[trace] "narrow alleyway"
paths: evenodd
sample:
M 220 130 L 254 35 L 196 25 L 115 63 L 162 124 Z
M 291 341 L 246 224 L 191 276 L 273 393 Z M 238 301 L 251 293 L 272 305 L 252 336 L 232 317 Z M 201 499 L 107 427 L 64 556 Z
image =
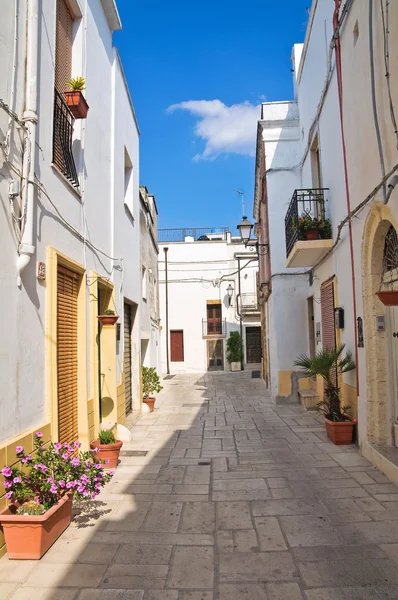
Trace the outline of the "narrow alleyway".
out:
M 89 510 L 78 512 L 74 522 L 40 562 L 0 560 L 0 599 L 20 600 L 396 600 L 398 596 L 398 489 L 358 454 L 355 447 L 336 447 L 327 440 L 321 418 L 298 407 L 276 407 L 265 396 L 263 382 L 246 373 L 179 375 L 166 381 L 154 413 L 142 416 L 133 430 L 135 441 L 124 446 L 124 456 L 113 481 Z M 134 456 L 135 451 L 149 451 L 145 456 Z

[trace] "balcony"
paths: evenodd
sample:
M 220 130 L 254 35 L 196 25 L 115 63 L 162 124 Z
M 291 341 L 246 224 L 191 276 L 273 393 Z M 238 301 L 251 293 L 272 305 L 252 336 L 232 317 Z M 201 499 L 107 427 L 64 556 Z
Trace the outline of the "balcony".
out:
M 79 182 L 72 149 L 72 142 L 74 118 L 63 98 L 55 88 L 54 93 L 54 112 L 53 135 L 53 163 L 71 184 L 75 188 L 79 188 Z
M 258 303 L 258 298 L 256 293 L 243 293 L 240 297 L 240 311 L 242 315 L 253 315 L 259 313 L 260 311 Z
M 226 335 L 226 319 L 222 319 L 210 320 L 202 319 L 202 338 L 225 337 Z
M 285 227 L 287 268 L 310 267 L 314 265 L 326 255 L 333 245 L 330 223 L 326 217 L 325 205 L 327 188 L 317 188 L 315 189 L 298 189 L 294 191 L 285 219 Z

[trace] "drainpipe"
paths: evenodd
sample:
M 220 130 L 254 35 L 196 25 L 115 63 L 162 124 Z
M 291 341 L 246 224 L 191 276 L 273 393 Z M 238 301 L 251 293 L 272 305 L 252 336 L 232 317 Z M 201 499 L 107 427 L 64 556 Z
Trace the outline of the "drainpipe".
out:
M 237 261 L 238 259 L 238 293 L 236 297 L 237 306 L 236 308 L 240 321 L 240 334 L 242 347 L 241 358 L 241 371 L 245 370 L 244 369 L 243 346 L 243 334 L 242 315 L 239 309 L 239 304 L 241 300 L 241 271 L 240 260 L 241 260 L 238 256 Z M 238 298 L 239 296 L 239 300 L 238 302 Z
M 343 88 L 342 75 L 341 52 L 341 46 L 339 24 L 339 13 L 341 0 L 334 0 L 335 4 L 335 8 L 333 18 L 333 25 L 335 33 L 336 73 L 337 73 L 338 91 L 341 130 L 343 154 L 344 171 L 346 194 L 347 210 L 347 214 L 351 214 L 351 207 L 347 160 L 344 128 L 343 119 Z M 352 225 L 351 219 L 348 219 L 350 253 L 352 282 L 353 308 L 354 324 L 355 348 L 356 372 L 356 388 L 357 396 L 359 396 L 359 378 L 358 361 L 359 357 L 358 348 L 357 315 L 356 300 L 355 270 L 353 244 Z
M 165 291 L 166 313 L 166 355 L 167 375 L 171 374 L 170 373 L 169 354 L 169 326 L 168 295 L 168 247 L 164 247 L 165 265 Z
M 39 24 L 39 0 L 28 0 L 27 34 L 26 77 L 25 100 L 25 109 L 23 115 L 23 120 L 26 124 L 27 130 L 23 160 L 23 167 L 22 210 L 25 214 L 23 222 L 23 230 L 22 237 L 19 247 L 19 255 L 17 259 L 17 285 L 21 288 L 21 273 L 28 265 L 35 251 L 33 243 L 34 215 L 35 185 L 34 187 L 36 143 L 37 109 L 38 50 Z

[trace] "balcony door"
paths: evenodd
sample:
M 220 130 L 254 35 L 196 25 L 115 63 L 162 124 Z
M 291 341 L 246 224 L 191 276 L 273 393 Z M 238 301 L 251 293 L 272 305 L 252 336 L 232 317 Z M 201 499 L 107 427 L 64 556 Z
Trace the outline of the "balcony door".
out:
M 223 339 L 217 339 L 215 340 L 207 340 L 207 367 L 209 371 L 224 370 L 223 345 Z
M 222 316 L 221 303 L 207 303 L 207 335 L 222 335 Z

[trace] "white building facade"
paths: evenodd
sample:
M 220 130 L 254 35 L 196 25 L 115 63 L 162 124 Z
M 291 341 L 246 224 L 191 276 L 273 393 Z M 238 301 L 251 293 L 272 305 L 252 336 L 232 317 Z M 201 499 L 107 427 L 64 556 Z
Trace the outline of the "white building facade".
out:
M 278 402 L 299 402 L 299 395 L 311 390 L 320 398 L 323 394 L 321 382 L 306 381 L 295 369 L 294 360 L 300 353 L 313 354 L 323 346 L 333 346 L 344 343 L 355 359 L 357 370 L 344 375 L 339 383 L 344 404 L 349 404 L 358 420 L 358 439 L 362 452 L 386 471 L 393 467 L 382 448 L 394 446 L 394 432 L 398 417 L 397 398 L 398 364 L 396 344 L 397 315 L 395 306 L 384 306 L 377 296 L 378 290 L 396 290 L 395 275 L 398 264 L 397 223 L 398 210 L 397 193 L 398 146 L 395 108 L 398 103 L 398 82 L 392 75 L 398 67 L 397 36 L 398 6 L 389 2 L 389 12 L 383 2 L 370 4 L 356 0 L 345 3 L 320 0 L 312 4 L 304 45 L 294 45 L 292 56 L 295 100 L 288 102 L 263 103 L 258 129 L 254 213 L 260 234 L 269 246 L 268 257 L 260 269 L 260 288 L 267 299 L 263 309 L 268 350 L 267 360 L 270 389 Z M 330 220 L 331 231 L 321 230 L 314 240 L 307 239 L 298 220 L 302 216 Z M 289 340 L 289 347 L 279 355 L 275 349 L 282 340 Z M 397 469 L 388 474 L 398 481 Z
M 84 4 L 77 0 L 46 2 L 36 0 L 2 1 L 0 11 L 1 58 L 0 63 L 0 196 L 2 207 L 0 218 L 0 269 L 2 285 L 1 303 L 0 380 L 2 391 L 0 402 L 0 464 L 16 462 L 15 444 L 20 443 L 29 452 L 34 431 L 41 430 L 45 439 L 65 441 L 78 437 L 85 448 L 97 434 L 101 423 L 124 423 L 129 412 L 140 407 L 140 349 L 139 310 L 141 291 L 139 231 L 139 131 L 119 56 L 112 42 L 112 32 L 122 27 L 114 0 L 95 0 Z M 66 103 L 66 80 L 77 75 L 85 78 L 85 97 L 89 107 L 86 118 L 74 118 Z M 119 325 L 101 325 L 96 317 L 110 309 L 119 316 Z
M 241 331 L 244 355 L 243 366 L 253 367 L 261 364 L 261 339 L 260 314 L 257 298 L 257 282 L 258 260 L 254 249 L 249 250 L 225 228 L 193 229 L 159 230 L 159 251 L 160 306 L 162 329 L 162 372 L 167 373 L 167 343 L 168 339 L 169 369 L 170 373 L 183 372 L 228 371 L 230 367 L 226 359 L 226 341 L 232 331 Z M 166 302 L 166 256 L 167 260 L 167 307 Z

